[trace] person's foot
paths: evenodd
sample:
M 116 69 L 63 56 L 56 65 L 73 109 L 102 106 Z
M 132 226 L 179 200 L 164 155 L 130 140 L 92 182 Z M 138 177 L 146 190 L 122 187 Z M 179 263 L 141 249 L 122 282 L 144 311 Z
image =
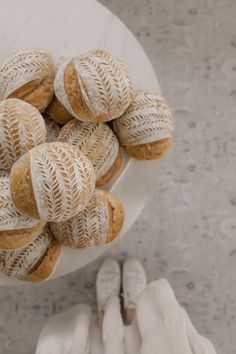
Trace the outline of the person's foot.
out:
M 105 307 L 110 296 L 114 295 L 119 297 L 120 293 L 121 283 L 121 273 L 120 266 L 116 259 L 111 257 L 107 257 L 101 265 L 97 275 L 96 284 L 96 289 L 98 309 L 99 315 L 104 311 Z
M 123 290 L 124 306 L 126 321 L 129 325 L 132 322 L 136 306 L 137 299 L 146 286 L 147 284 L 147 278 L 145 270 L 143 265 L 139 259 L 135 257 L 130 257 L 126 259 L 123 265 L 123 277 L 122 282 Z

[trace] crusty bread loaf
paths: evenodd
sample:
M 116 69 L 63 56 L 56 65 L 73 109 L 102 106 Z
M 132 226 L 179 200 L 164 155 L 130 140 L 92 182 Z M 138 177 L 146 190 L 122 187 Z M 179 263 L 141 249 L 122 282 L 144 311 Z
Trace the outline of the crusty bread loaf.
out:
M 77 148 L 66 143 L 56 142 L 40 145 L 21 157 L 13 166 L 11 170 L 10 177 L 11 194 L 14 203 L 18 210 L 32 217 L 46 221 L 64 221 L 72 217 L 84 209 L 92 195 L 95 184 L 95 177 L 94 170 L 90 162 Z
M 41 112 L 43 112 L 52 100 L 54 94 L 53 83 L 55 75 L 55 70 L 52 58 L 44 51 L 35 49 L 26 49 L 18 52 L 4 62 L 0 69 L 0 99 L 11 98 L 19 98 L 33 105 Z
M 104 123 L 97 124 L 81 122 L 75 119 L 74 119 L 69 122 L 61 129 L 58 141 L 65 142 L 75 146 L 91 161 L 95 171 L 97 187 L 107 184 L 119 171 L 122 165 L 122 157 L 119 146 L 118 140 L 112 130 Z
M 120 141 L 125 147 L 128 154 L 136 159 L 145 160 L 156 159 L 164 155 L 170 149 L 173 130 L 173 122 L 170 110 L 165 99 L 158 94 L 152 92 L 142 91 L 136 91 L 134 98 L 129 107 L 123 115 L 113 123 L 114 129 Z
M 13 249 L 21 247 L 26 245 L 29 243 L 42 233 L 45 223 L 22 214 L 16 209 L 13 203 L 11 196 L 9 182 L 9 177 L 1 177 L 0 180 L 0 249 Z
M 124 220 L 124 209 L 121 201 L 107 192 L 97 189 L 96 189 L 89 203 L 85 209 L 77 215 L 66 222 L 56 223 L 50 223 L 50 227 L 55 238 L 60 242 L 67 246 L 78 248 L 86 248 L 101 245 L 113 241 L 119 233 L 122 227 Z
M 66 124 L 69 121 L 73 118 L 72 116 L 66 109 L 59 101 L 55 95 L 54 96 L 54 97 L 50 104 L 47 108 L 47 114 L 56 122 L 62 125 Z
M 0 142 L 0 166 L 2 169 L 9 170 L 15 161 L 21 157 L 22 155 L 36 146 L 45 142 L 46 138 L 46 129 L 43 117 L 41 115 L 37 109 L 31 105 L 19 99 L 7 99 L 0 102 L 0 133 L 1 137 Z
M 46 138 L 46 142 L 48 143 L 52 142 L 56 142 L 58 138 L 60 131 L 61 128 L 59 124 L 58 124 L 46 115 L 44 115 L 44 119 L 46 127 L 46 133 L 47 131 Z
M 0 178 L 5 177 L 9 177 L 9 171 L 4 170 L 0 170 Z
M 25 247 L 20 248 L 16 250 L 0 250 L 0 271 L 5 274 L 9 276 L 20 280 L 24 280 L 36 282 L 46 279 L 51 276 L 58 262 L 60 254 L 60 245 L 57 241 L 53 239 L 50 230 L 46 229 L 36 239 L 31 242 Z
M 108 121 L 118 117 L 127 109 L 132 99 L 133 93 L 133 88 L 131 79 L 125 66 L 116 58 L 109 53 L 103 50 L 92 50 L 78 57 L 69 58 L 60 65 L 57 72 L 54 84 L 55 94 L 61 103 L 72 116 L 80 120 L 90 122 L 96 122 L 98 123 Z

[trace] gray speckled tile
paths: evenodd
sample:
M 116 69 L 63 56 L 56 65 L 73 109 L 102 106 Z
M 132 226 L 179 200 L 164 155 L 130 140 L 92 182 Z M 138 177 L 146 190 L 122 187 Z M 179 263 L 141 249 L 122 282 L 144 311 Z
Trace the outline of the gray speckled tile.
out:
M 128 254 L 140 256 L 146 265 L 150 280 L 165 276 L 170 281 L 175 290 L 179 300 L 189 312 L 194 323 L 201 332 L 212 340 L 219 353 L 232 354 L 236 346 L 236 274 L 236 187 L 235 183 L 236 169 L 236 28 L 235 20 L 236 6 L 235 0 L 181 0 L 177 2 L 173 0 L 101 0 L 128 25 L 138 38 L 147 52 L 158 75 L 163 92 L 171 104 L 176 121 L 176 129 L 174 146 L 172 152 L 162 163 L 162 167 L 153 196 L 139 219 L 125 238 L 110 251 L 121 260 Z M 99 260 L 88 266 L 86 273 L 82 270 L 60 279 L 33 287 L 15 288 L 1 288 L 0 295 L 1 310 L 0 315 L 0 354 L 32 354 L 41 326 L 47 317 L 80 302 L 90 303 L 95 308 L 94 280 Z

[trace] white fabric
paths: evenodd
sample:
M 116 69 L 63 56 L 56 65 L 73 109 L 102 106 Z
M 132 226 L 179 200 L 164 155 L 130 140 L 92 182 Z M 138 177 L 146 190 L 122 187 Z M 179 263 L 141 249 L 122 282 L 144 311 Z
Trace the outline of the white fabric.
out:
M 216 354 L 214 347 L 207 339 L 198 334 L 191 321 L 188 315 L 178 303 L 170 286 L 166 280 L 160 280 L 149 284 L 139 297 L 136 310 L 136 318 L 131 326 L 124 326 L 122 320 L 120 313 L 120 305 L 119 298 L 115 296 L 110 297 L 106 305 L 102 331 L 97 327 L 95 318 L 91 315 L 90 308 L 84 305 L 79 305 L 64 313 L 55 316 L 48 321 L 43 329 L 39 338 L 37 347 L 36 354 Z

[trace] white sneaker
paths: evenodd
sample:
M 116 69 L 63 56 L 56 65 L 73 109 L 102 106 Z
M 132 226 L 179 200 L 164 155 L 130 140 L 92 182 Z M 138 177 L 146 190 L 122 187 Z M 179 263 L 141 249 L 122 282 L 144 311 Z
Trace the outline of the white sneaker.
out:
M 121 281 L 121 273 L 120 266 L 116 259 L 112 258 L 113 257 L 109 257 L 104 260 L 98 272 L 96 282 L 96 289 L 98 308 L 98 312 L 102 311 L 105 307 L 110 296 L 114 295 L 118 296 L 120 295 Z
M 135 309 L 137 300 L 139 296 L 146 286 L 147 284 L 147 278 L 145 270 L 143 265 L 139 259 L 135 257 L 130 257 L 126 259 L 123 265 L 123 276 L 122 283 L 123 287 L 124 307 L 126 309 Z

